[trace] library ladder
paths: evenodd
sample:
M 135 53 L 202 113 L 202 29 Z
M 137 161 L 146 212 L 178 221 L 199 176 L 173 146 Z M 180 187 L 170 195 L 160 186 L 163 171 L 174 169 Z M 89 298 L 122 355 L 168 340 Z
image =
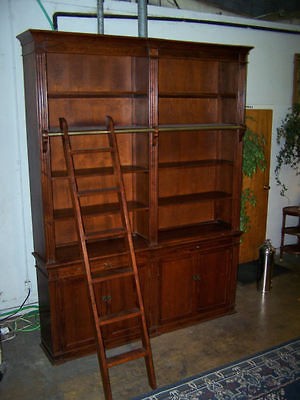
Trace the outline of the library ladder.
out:
M 112 393 L 109 375 L 109 368 L 139 358 L 144 358 L 145 360 L 149 383 L 152 388 L 156 388 L 156 381 L 149 335 L 147 328 L 144 308 L 132 235 L 124 185 L 121 169 L 118 149 L 112 117 L 107 117 L 107 127 L 105 133 L 108 137 L 108 147 L 73 149 L 69 131 L 67 122 L 64 118 L 60 118 L 60 126 L 62 134 L 64 152 L 76 224 L 84 267 L 94 325 L 98 359 L 103 385 L 105 400 L 112 400 Z M 115 191 L 118 198 L 120 217 L 122 224 L 121 228 L 103 230 L 95 232 L 88 232 L 84 222 L 81 199 L 104 192 Z M 102 153 L 107 151 L 111 156 L 111 161 L 116 185 L 112 187 L 98 188 L 91 188 L 84 190 L 79 189 L 74 158 L 78 155 L 86 155 L 90 153 Z M 115 314 L 101 315 L 96 299 L 96 284 L 102 283 L 116 279 L 132 277 L 137 299 L 135 309 L 125 310 Z M 94 273 L 91 267 L 91 261 L 88 248 L 88 242 L 107 239 L 123 238 L 128 258 L 128 265 L 115 269 Z M 140 320 L 140 347 L 111 357 L 108 356 L 103 335 L 103 328 L 108 325 L 136 318 Z

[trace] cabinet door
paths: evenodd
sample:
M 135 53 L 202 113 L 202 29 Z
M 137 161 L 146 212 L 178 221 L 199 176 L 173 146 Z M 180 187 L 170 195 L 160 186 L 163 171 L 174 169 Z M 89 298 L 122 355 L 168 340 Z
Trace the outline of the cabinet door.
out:
M 232 252 L 230 247 L 205 250 L 203 246 L 196 245 L 189 248 L 184 248 L 175 250 L 173 255 L 164 257 L 160 261 L 160 321 L 161 325 L 167 324 L 184 323 L 184 319 L 201 319 L 202 313 L 204 318 L 209 318 L 210 311 L 212 314 L 228 304 L 230 297 L 230 275 L 232 258 L 231 256 Z
M 82 275 L 76 274 L 72 275 L 72 266 L 69 275 L 65 277 L 56 279 L 50 281 L 49 288 L 50 294 L 55 301 L 52 300 L 52 309 L 53 327 L 52 331 L 53 351 L 52 355 L 53 359 L 68 358 L 72 353 L 76 354 L 89 348 L 93 348 L 94 338 L 94 332 L 89 304 L 87 287 Z
M 170 322 L 190 316 L 194 311 L 194 287 L 195 281 L 193 280 L 194 274 L 194 256 L 187 254 L 184 255 L 176 252 L 175 256 L 163 258 L 160 262 L 160 282 L 161 286 L 160 291 L 160 323 L 162 324 Z
M 197 271 L 195 275 L 197 279 L 196 291 L 197 305 L 197 309 L 200 311 L 218 307 L 226 304 L 229 298 L 228 293 L 230 285 L 230 278 L 231 254 L 231 250 L 227 248 L 223 249 L 219 249 L 208 253 L 198 255 L 197 266 Z
M 107 316 L 120 313 L 123 311 L 133 309 L 137 307 L 136 292 L 132 276 L 127 278 L 116 279 L 97 285 L 95 289 L 97 305 L 101 316 Z M 107 325 L 102 329 L 104 340 L 108 343 L 116 340 L 121 337 L 127 337 L 131 335 L 133 330 L 137 329 L 139 325 L 138 318 Z
M 126 311 L 139 308 L 136 289 L 133 277 L 125 277 L 127 278 L 114 279 L 101 284 L 97 285 L 95 290 L 98 309 L 102 316 L 108 316 L 112 314 L 117 314 Z M 141 318 L 134 318 L 119 322 L 107 325 L 102 329 L 104 340 L 109 344 L 115 344 L 121 342 L 128 341 L 136 337 L 140 337 L 141 329 Z M 149 298 L 149 293 L 151 285 L 151 272 L 147 264 L 139 265 L 139 277 L 145 310 L 146 318 L 149 327 L 150 318 L 151 298 Z
M 88 296 L 88 291 L 80 265 L 78 265 L 79 271 L 72 267 L 64 277 L 63 274 L 63 268 L 58 272 L 58 276 L 51 280 L 49 288 L 52 296 L 56 298 L 56 304 L 53 308 L 53 333 L 52 338 L 53 344 L 52 355 L 53 359 L 66 358 L 75 354 L 94 348 L 94 331 Z M 137 304 L 135 287 L 131 278 L 125 278 L 108 281 L 97 285 L 95 292 L 99 313 L 104 316 L 113 313 L 118 313 L 124 310 L 135 308 Z M 120 344 L 139 336 L 140 328 L 140 320 L 137 318 L 104 327 L 103 332 L 103 336 L 107 344 L 116 345 Z M 139 273 L 142 292 L 144 299 L 146 317 L 149 326 L 150 318 L 150 309 L 152 309 L 152 299 L 150 293 L 155 297 L 152 291 L 152 273 L 146 262 L 139 265 Z M 107 263 L 114 265 L 113 258 L 108 258 Z M 46 346 L 49 340 L 46 337 L 44 341 Z

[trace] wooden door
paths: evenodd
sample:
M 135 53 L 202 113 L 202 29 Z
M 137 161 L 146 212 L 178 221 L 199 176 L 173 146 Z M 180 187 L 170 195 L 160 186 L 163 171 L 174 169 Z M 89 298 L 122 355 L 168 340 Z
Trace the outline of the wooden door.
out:
M 199 283 L 197 287 L 197 307 L 198 311 L 202 311 L 222 306 L 228 303 L 228 289 L 230 276 L 229 275 L 230 267 L 232 260 L 230 248 L 216 250 L 215 248 L 211 253 L 199 254 L 199 267 L 196 276 L 197 277 L 199 273 Z
M 265 150 L 266 166 L 265 171 L 259 171 L 250 178 L 246 177 L 243 177 L 243 189 L 250 188 L 256 197 L 256 206 L 247 206 L 247 213 L 250 218 L 250 227 L 249 231 L 243 234 L 240 249 L 239 263 L 243 263 L 255 260 L 258 258 L 258 252 L 259 246 L 265 241 L 268 203 L 269 181 L 270 158 L 272 127 L 272 110 L 246 110 L 246 125 L 253 131 L 263 136 L 265 140 Z
M 195 283 L 193 279 L 194 271 L 194 256 L 178 252 L 174 252 L 174 255 L 163 257 L 160 262 L 160 279 L 161 283 L 160 296 L 160 305 L 161 309 L 160 320 L 160 324 L 162 325 L 178 321 L 178 320 L 189 317 L 194 314 L 194 285 Z

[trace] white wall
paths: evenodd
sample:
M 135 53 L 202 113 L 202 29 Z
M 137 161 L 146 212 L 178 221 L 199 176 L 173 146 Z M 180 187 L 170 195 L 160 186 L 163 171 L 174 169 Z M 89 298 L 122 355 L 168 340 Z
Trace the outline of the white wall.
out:
M 1 90 L 0 103 L 0 177 L 1 181 L 0 208 L 0 311 L 12 307 L 17 307 L 23 300 L 26 294 L 24 283 L 26 279 L 31 280 L 33 287 L 29 301 L 33 302 L 37 300 L 34 260 L 31 254 L 33 249 L 31 227 L 30 201 L 25 126 L 25 113 L 21 49 L 16 35 L 30 28 L 39 29 L 50 29 L 50 25 L 36 0 L 0 0 L 0 86 Z M 149 37 L 157 37 L 181 40 L 246 45 L 254 46 L 249 58 L 247 93 L 247 105 L 262 108 L 272 108 L 274 117 L 269 204 L 267 235 L 277 248 L 280 244 L 281 210 L 283 206 L 300 203 L 300 181 L 290 170 L 286 169 L 286 177 L 291 188 L 288 193 L 289 199 L 281 197 L 274 181 L 273 171 L 278 147 L 276 143 L 276 128 L 291 104 L 293 77 L 293 61 L 294 53 L 300 53 L 300 35 L 212 25 L 182 22 L 169 22 L 149 21 L 148 32 Z M 96 0 L 63 0 L 41 0 L 50 17 L 56 11 L 95 12 Z M 221 16 L 155 7 L 149 7 L 149 14 L 203 18 L 244 23 L 253 21 Z M 105 34 L 112 34 L 138 36 L 137 22 L 130 20 L 105 20 Z M 96 33 L 96 20 L 78 19 L 59 19 L 59 29 Z M 104 8 L 114 12 L 136 13 L 136 3 L 107 1 Z M 268 27 L 280 26 L 268 23 Z

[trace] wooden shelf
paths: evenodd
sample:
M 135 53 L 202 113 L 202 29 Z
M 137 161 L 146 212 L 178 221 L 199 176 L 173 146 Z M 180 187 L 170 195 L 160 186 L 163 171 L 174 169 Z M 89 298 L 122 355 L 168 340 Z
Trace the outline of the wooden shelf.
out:
M 179 242 L 181 243 L 188 242 L 192 239 L 201 241 L 211 239 L 221 235 L 224 237 L 232 235 L 231 226 L 222 221 L 211 221 L 206 223 L 183 226 L 178 228 L 159 230 L 158 244 L 151 247 L 159 249 L 163 244 L 170 244 Z M 91 259 L 94 261 L 99 258 L 116 255 L 117 254 L 120 256 L 126 253 L 126 249 L 124 247 L 124 241 L 116 239 L 112 239 L 110 240 L 104 240 L 92 243 L 89 244 L 89 251 L 91 255 Z M 62 246 L 56 248 L 56 261 L 53 265 L 54 267 L 56 263 L 67 262 L 73 262 L 76 260 L 80 260 L 80 251 L 77 243 L 75 243 Z M 148 247 L 147 242 L 140 235 L 133 235 L 134 245 L 137 252 L 142 251 L 146 251 Z M 239 236 L 239 232 L 234 233 Z M 190 239 L 186 239 L 188 234 Z
M 118 213 L 120 209 L 119 203 L 112 203 L 110 204 L 105 204 L 90 206 L 82 207 L 82 212 L 83 216 L 105 214 L 111 214 Z M 54 217 L 57 221 L 57 219 L 68 219 L 74 217 L 74 213 L 72 208 L 70 209 L 64 209 L 54 210 Z M 139 202 L 135 201 L 128 201 L 128 211 L 144 210 L 148 210 L 149 208 L 148 206 Z
M 206 167 L 210 167 L 222 165 L 233 165 L 233 162 L 228 160 L 193 160 L 195 161 L 191 161 L 171 162 L 159 163 L 158 167 L 160 168 L 158 169 L 171 168 L 191 168 Z
M 298 226 L 294 226 L 296 227 L 287 227 L 284 229 L 284 233 L 286 234 L 298 236 L 300 237 L 300 227 Z
M 168 132 L 172 131 L 176 132 L 181 131 L 203 131 L 216 130 L 220 131 L 225 130 L 234 130 L 243 129 L 244 127 L 238 124 L 220 123 L 212 123 L 210 124 L 184 124 L 170 125 L 172 124 L 164 125 L 159 125 L 157 129 L 161 132 Z
M 222 93 L 222 94 L 215 92 L 216 93 L 208 92 L 159 92 L 159 98 L 208 98 L 217 99 L 221 97 L 228 98 L 236 99 L 237 97 L 235 93 Z
M 191 92 L 187 91 L 185 92 L 159 92 L 159 98 L 218 98 L 218 93 L 206 92 Z
M 292 245 L 284 245 L 282 251 L 288 253 L 293 254 L 300 255 L 300 246 L 299 244 L 296 244 Z
M 118 239 L 111 239 L 107 240 L 104 240 L 92 242 L 88 244 L 88 249 L 90 256 L 91 261 L 93 262 L 96 260 L 103 258 L 116 256 L 121 257 L 127 253 L 127 249 L 125 249 L 124 244 L 124 240 Z M 65 245 L 56 247 L 55 252 L 55 262 L 52 263 L 51 267 L 53 268 L 60 265 L 61 263 L 68 264 L 72 264 L 76 261 L 81 261 L 80 247 L 79 247 L 78 243 L 72 243 Z M 138 252 L 147 250 L 148 246 L 146 240 L 139 235 L 135 235 L 133 238 L 135 250 Z
M 81 176 L 84 177 L 97 176 L 112 175 L 113 171 L 111 167 L 105 167 L 101 168 L 93 168 L 77 169 L 76 171 L 76 175 L 77 177 Z M 134 166 L 130 165 L 132 166 L 124 166 L 121 168 L 123 174 L 136 173 L 147 173 L 149 172 L 148 168 L 144 167 Z M 52 178 L 67 178 L 67 174 L 66 170 L 60 170 L 62 171 L 55 170 L 57 171 L 52 171 Z
M 103 92 L 99 91 L 91 92 L 87 92 L 74 91 L 70 92 L 48 92 L 48 98 L 53 99 L 65 99 L 72 98 L 70 99 L 98 98 L 102 98 L 106 99 L 113 98 L 134 98 L 147 97 L 147 92 L 138 91 L 122 92 L 124 91 L 116 92 Z
M 228 235 L 232 234 L 232 230 L 231 226 L 227 223 L 223 221 L 210 221 L 205 223 L 182 226 L 177 228 L 167 229 L 163 229 L 159 231 L 158 238 L 158 242 L 161 244 L 169 242 L 173 242 L 180 241 L 181 243 L 185 241 L 187 234 L 195 239 L 206 239 L 222 235 Z M 236 235 L 239 235 L 238 231 Z
M 287 206 L 282 209 L 282 221 L 281 234 L 280 255 L 280 259 L 282 259 L 283 253 L 287 252 L 291 254 L 300 254 L 300 206 Z M 297 238 L 297 242 L 298 243 L 294 244 L 284 245 L 285 239 L 285 234 L 296 236 Z M 287 216 L 291 217 L 295 217 L 298 222 L 298 225 L 292 226 L 286 226 L 286 218 Z
M 219 191 L 212 191 L 214 192 L 198 193 L 188 194 L 175 196 L 171 196 L 160 198 L 159 198 L 158 202 L 159 206 L 170 206 L 179 205 L 185 203 L 201 202 L 211 200 L 215 200 L 226 199 L 231 197 L 231 195 L 227 193 Z

